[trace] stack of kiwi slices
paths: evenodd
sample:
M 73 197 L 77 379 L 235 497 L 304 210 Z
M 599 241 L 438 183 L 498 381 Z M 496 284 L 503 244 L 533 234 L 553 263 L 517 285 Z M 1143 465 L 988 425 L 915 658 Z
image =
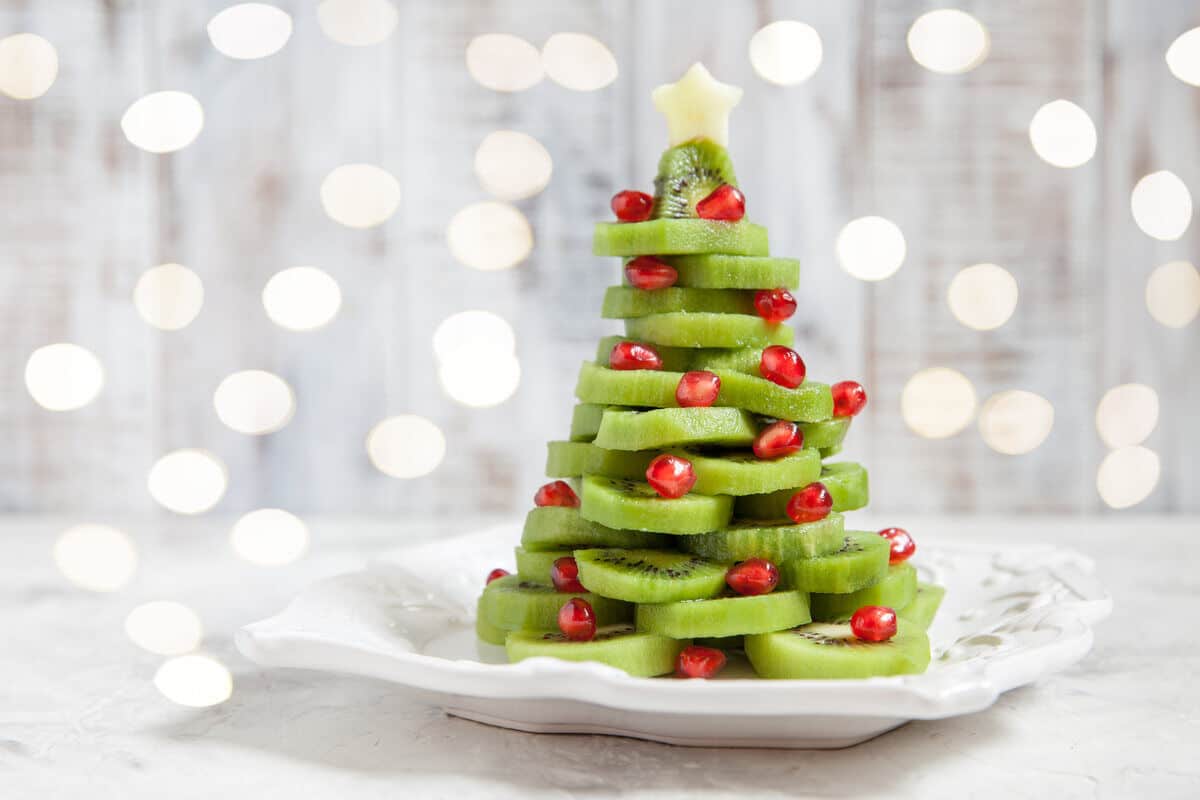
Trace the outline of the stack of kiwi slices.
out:
M 829 385 L 808 380 L 787 319 L 796 311 L 797 260 L 769 256 L 766 230 L 745 220 L 745 205 L 726 148 L 711 139 L 692 139 L 669 148 L 661 159 L 653 196 L 628 190 L 612 198 L 617 221 L 596 226 L 595 254 L 621 258 L 623 280 L 603 297 L 603 316 L 624 321 L 624 334 L 603 340 L 595 359 L 581 366 L 569 436 L 549 443 L 546 484 L 537 491 L 516 552 L 516 574 L 494 570 L 478 603 L 477 633 L 481 641 L 506 648 L 510 661 L 539 657 L 601 662 L 636 676 L 713 677 L 732 659 L 745 659 L 762 678 L 815 679 L 859 678 L 924 672 L 931 658 L 927 630 L 942 598 L 942 588 L 921 583 L 909 559 L 916 548 L 903 529 L 854 531 L 843 516 L 868 504 L 868 476 L 861 464 L 832 461 L 866 401 L 864 387 L 851 380 Z

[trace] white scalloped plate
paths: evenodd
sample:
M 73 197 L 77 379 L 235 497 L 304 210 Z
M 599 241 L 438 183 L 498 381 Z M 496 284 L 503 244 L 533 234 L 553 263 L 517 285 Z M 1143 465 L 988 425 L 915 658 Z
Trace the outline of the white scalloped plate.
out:
M 484 576 L 494 565 L 511 563 L 511 547 L 520 537 L 520 525 L 507 525 L 469 535 L 394 551 L 362 571 L 332 578 L 310 587 L 278 615 L 242 628 L 236 639 L 240 652 L 260 665 L 314 669 L 364 675 L 431 692 L 430 702 L 457 716 L 522 731 L 613 734 L 694 746 L 835 748 L 859 743 L 911 720 L 944 718 L 984 710 L 1003 692 L 1062 669 L 1084 656 L 1092 645 L 1091 625 L 1107 616 L 1113 603 L 1094 577 L 1092 562 L 1074 551 L 1048 546 L 1001 549 L 969 545 L 922 549 L 917 564 L 923 578 L 946 586 L 947 596 L 930 632 L 935 656 L 927 673 L 915 676 L 833 681 L 767 681 L 753 678 L 747 663 L 732 662 L 717 681 L 634 678 L 606 665 L 540 658 L 507 665 L 502 648 L 476 642 L 473 631 L 474 606 Z M 448 576 L 445 564 L 457 565 Z

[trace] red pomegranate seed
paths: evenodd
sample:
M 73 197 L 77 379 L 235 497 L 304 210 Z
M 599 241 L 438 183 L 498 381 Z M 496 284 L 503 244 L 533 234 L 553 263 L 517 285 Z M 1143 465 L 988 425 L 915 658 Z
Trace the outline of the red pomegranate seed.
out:
M 559 592 L 581 593 L 587 591 L 578 580 L 578 566 L 574 557 L 566 556 L 555 560 L 551 568 L 550 575 L 552 583 Z
M 609 358 L 609 368 L 616 370 L 662 370 L 662 357 L 651 347 L 637 342 L 623 341 L 617 343 L 611 350 Z
M 780 323 L 791 317 L 797 309 L 797 303 L 794 297 L 786 288 L 781 287 L 771 290 L 761 290 L 756 292 L 754 298 L 754 305 L 758 314 L 766 321 L 772 323 Z
M 745 596 L 758 595 L 770 593 L 777 585 L 780 579 L 780 575 L 776 566 L 770 561 L 759 558 L 751 558 L 731 566 L 726 574 L 726 583 L 737 594 Z
M 718 649 L 694 645 L 690 645 L 682 650 L 677 658 L 676 675 L 681 678 L 696 678 L 707 679 L 719 672 L 726 665 L 726 655 Z
M 754 441 L 752 447 L 757 458 L 764 459 L 771 459 L 793 453 L 803 448 L 804 439 L 803 432 L 795 422 L 780 420 L 769 425 L 760 432 Z
M 557 621 L 560 630 L 570 641 L 589 641 L 594 638 L 597 625 L 594 610 L 588 602 L 580 598 L 573 598 L 563 605 L 559 611 Z
M 560 479 L 546 484 L 539 488 L 535 494 L 534 501 L 536 506 L 540 507 L 553 506 L 577 507 L 581 504 L 577 495 L 570 485 Z
M 760 362 L 760 373 L 762 377 L 786 388 L 793 389 L 804 383 L 806 373 L 806 366 L 800 356 L 793 350 L 781 345 L 772 345 L 763 350 Z
M 675 268 L 651 256 L 640 256 L 627 263 L 625 267 L 625 275 L 629 283 L 635 288 L 645 290 L 652 290 L 666 288 L 674 285 L 678 278 L 678 273 Z
M 838 417 L 852 417 L 858 414 L 867 403 L 867 395 L 862 385 L 854 381 L 843 381 L 835 384 L 831 387 L 834 405 L 833 416 Z
M 901 528 L 891 527 L 878 531 L 879 535 L 889 540 L 891 546 L 889 560 L 891 564 L 901 563 L 911 557 L 916 551 L 915 541 L 907 531 Z
M 636 222 L 643 221 L 649 218 L 653 205 L 653 197 L 643 192 L 631 190 L 625 190 L 614 195 L 610 204 L 613 211 L 619 220 L 623 222 Z
M 695 205 L 697 214 L 701 219 L 728 221 L 739 221 L 745 216 L 745 197 L 737 188 L 727 184 L 723 184 Z
M 688 493 L 696 482 L 696 476 L 691 462 L 686 459 L 668 454 L 662 454 L 653 459 L 648 466 L 645 474 L 648 482 L 660 496 L 671 499 L 678 498 Z
M 721 382 L 719 376 L 709 371 L 689 371 L 681 377 L 676 389 L 675 395 L 676 401 L 680 407 L 708 407 L 713 405 L 719 393 Z
M 497 568 L 489 572 L 486 579 L 486 583 L 489 584 L 495 580 L 510 575 L 508 571 L 502 568 Z
M 788 502 L 786 508 L 787 515 L 794 521 L 799 524 L 818 521 L 828 516 L 832 508 L 833 500 L 827 488 L 821 482 L 814 482 L 797 491 Z
M 858 609 L 851 618 L 850 623 L 852 632 L 858 639 L 871 642 L 879 642 L 888 640 L 895 636 L 897 631 L 897 616 L 895 611 L 891 608 L 883 606 L 865 606 Z

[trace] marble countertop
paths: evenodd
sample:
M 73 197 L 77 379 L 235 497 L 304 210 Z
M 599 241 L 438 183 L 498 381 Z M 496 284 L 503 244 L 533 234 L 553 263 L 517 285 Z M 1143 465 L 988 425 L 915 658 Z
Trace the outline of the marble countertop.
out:
M 827 796 L 1196 798 L 1200 793 L 1200 635 L 1193 624 L 1200 609 L 1200 518 L 1104 517 L 905 520 L 922 543 L 947 538 L 1046 541 L 1072 546 L 1092 556 L 1115 598 L 1115 613 L 1097 629 L 1095 648 L 1085 660 L 1063 674 L 1010 693 L 986 712 L 950 720 L 911 723 L 876 740 L 842 751 L 696 750 L 608 737 L 527 735 L 451 718 L 424 705 L 419 694 L 379 682 L 303 671 L 262 671 L 234 651 L 231 634 L 242 624 L 271 615 L 309 581 L 359 567 L 365 559 L 400 543 L 467 530 L 483 520 L 400 524 L 378 520 L 312 519 L 309 555 L 286 567 L 258 567 L 237 559 L 228 546 L 229 520 L 164 518 L 114 522 L 136 540 L 140 564 L 134 581 L 116 593 L 98 594 L 73 587 L 57 572 L 50 554 L 56 536 L 74 520 L 0 517 L 0 796 L 7 798 L 356 798 L 774 797 Z M 234 690 L 227 703 L 200 710 L 173 705 L 151 682 L 163 658 L 137 648 L 123 633 L 124 617 L 139 603 L 161 599 L 183 602 L 198 612 L 207 628 L 203 648 L 233 671 Z

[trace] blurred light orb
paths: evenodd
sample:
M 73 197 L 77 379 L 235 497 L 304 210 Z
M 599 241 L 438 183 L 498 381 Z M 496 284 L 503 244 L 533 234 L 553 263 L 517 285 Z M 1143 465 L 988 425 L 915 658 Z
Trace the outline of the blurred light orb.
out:
M 977 403 L 976 393 L 972 384 L 962 373 L 950 368 L 935 367 L 919 371 L 911 377 L 904 387 L 901 397 L 901 413 L 905 422 L 913 432 L 925 438 L 937 439 L 950 437 L 965 429 L 973 419 Z
M 823 48 L 819 34 L 811 25 L 793 20 L 780 20 L 762 27 L 751 38 L 749 44 L 749 58 L 754 71 L 767 82 L 782 86 L 797 85 L 809 79 L 819 69 L 823 56 Z
M 975 330 L 992 330 L 1001 326 L 1010 319 L 1016 307 L 1018 299 L 1018 286 L 1014 277 L 1005 268 L 989 263 L 982 263 L 966 267 L 959 271 L 950 282 L 947 293 L 947 300 L 950 310 L 960 323 Z
M 532 229 L 521 211 L 506 203 L 489 201 L 469 205 L 460 211 L 451 219 L 447 231 L 448 244 L 452 254 L 457 261 L 471 268 L 487 271 L 511 268 L 527 258 L 533 249 Z
M 383 223 L 395 212 L 399 205 L 401 194 L 399 182 L 389 173 L 373 164 L 344 164 L 331 171 L 322 182 L 320 192 L 322 206 L 330 218 L 348 227 L 363 229 L 373 227 Z
M 462 355 L 482 354 L 506 356 L 514 354 L 516 343 L 513 328 L 504 318 L 491 312 L 480 310 L 469 310 L 456 313 L 446 318 L 436 328 L 432 338 L 432 346 L 436 358 L 442 362 L 451 360 Z
M 464 406 L 475 408 L 488 408 L 501 404 L 512 396 L 518 387 L 521 373 L 518 358 L 512 354 L 486 353 L 473 353 L 460 350 L 455 356 L 442 362 L 438 371 L 439 380 L 447 395 Z
M 503 92 L 523 91 L 539 83 L 544 76 L 543 61 L 538 49 L 522 38 L 507 34 L 492 33 L 474 37 L 466 48 L 466 63 L 468 71 L 477 82 L 487 88 Z
M 318 24 L 328 38 L 342 45 L 363 47 L 378 44 L 390 36 L 397 26 L 399 15 L 394 5 L 387 0 L 324 0 L 317 8 Z
M 988 446 L 999 453 L 1014 455 L 1029 453 L 1042 444 L 1052 430 L 1054 419 L 1054 408 L 1050 402 L 1038 394 L 1021 390 L 1009 390 L 994 394 L 982 405 L 979 417 L 979 426 L 982 437 Z
M 290 563 L 301 557 L 307 551 L 309 536 L 308 528 L 300 518 L 284 510 L 275 508 L 265 508 L 249 512 L 236 521 L 230 533 L 230 542 L 237 555 L 251 563 L 264 566 L 278 566 Z
M 1137 226 L 1145 233 L 1153 238 L 1164 241 L 1173 241 L 1179 239 L 1189 227 L 1193 209 L 1190 192 L 1181 179 L 1170 171 L 1163 170 L 1146 175 L 1138 181 L 1131 194 L 1131 210 Z
M 1160 459 L 1155 452 L 1140 446 L 1129 446 L 1113 450 L 1103 460 L 1098 469 L 1096 483 L 1098 492 L 1105 504 L 1114 509 L 1123 509 L 1136 505 L 1146 499 L 1158 484 L 1161 471 Z
M 373 465 L 382 472 L 396 478 L 408 479 L 426 476 L 439 466 L 445 456 L 446 442 L 442 431 L 428 419 L 415 415 L 398 415 L 380 421 L 368 434 L 366 444 L 368 455 Z
M 176 656 L 161 664 L 154 677 L 154 684 L 167 699 L 179 705 L 196 708 L 215 706 L 230 698 L 233 686 L 231 673 L 223 664 L 211 657 L 198 654 Z
M 251 2 L 230 6 L 212 17 L 207 26 L 207 33 L 215 49 L 232 59 L 245 60 L 265 58 L 281 50 L 287 44 L 293 29 L 291 16 L 275 6 L 264 3 Z
M 488 134 L 477 149 L 474 162 L 475 173 L 484 189 L 495 196 L 505 200 L 517 200 L 534 196 L 543 190 L 550 181 L 553 168 L 551 156 L 544 146 L 534 138 L 524 133 L 502 130 Z
M 104 369 L 98 358 L 85 348 L 71 343 L 55 343 L 38 348 L 30 356 L 26 364 L 24 376 L 27 389 L 36 403 L 46 409 L 54 411 L 67 411 L 79 409 L 89 404 L 98 396 L 104 385 Z
M 990 37 L 985 27 L 972 15 L 957 9 L 939 9 L 923 14 L 914 21 L 907 34 L 907 46 L 914 60 L 923 67 L 933 72 L 943 74 L 960 74 L 973 70 L 985 61 L 990 49 Z
M 111 592 L 121 589 L 129 583 L 136 571 L 138 560 L 137 552 L 133 542 L 127 534 L 113 527 L 94 524 L 81 524 L 69 528 L 58 537 L 53 549 L 53 558 L 60 572 L 73 584 L 81 588 L 99 592 Z
M 1167 50 L 1165 56 L 1165 60 L 1171 73 L 1180 80 L 1194 86 L 1200 86 L 1200 27 L 1189 30 L 1177 37 Z
M 1146 440 L 1156 427 L 1159 416 L 1159 401 L 1157 393 L 1153 388 L 1142 384 L 1131 383 L 1117 386 L 1107 391 L 1098 404 L 1095 418 L 1098 434 L 1109 448 L 1118 448 L 1141 444 Z
M 132 610 L 126 618 L 124 628 L 129 639 L 138 646 L 152 653 L 170 656 L 181 655 L 196 650 L 203 637 L 203 624 L 194 610 L 180 603 L 169 601 L 151 601 L 138 606 Z
M 200 103 L 190 94 L 180 91 L 160 91 L 143 96 L 132 104 L 123 115 L 120 124 L 127 139 L 135 146 L 148 152 L 159 154 L 177 151 L 192 143 L 200 133 L 204 124 L 204 114 Z
M 134 305 L 142 319 L 153 327 L 168 331 L 180 330 L 192 322 L 203 308 L 204 290 L 202 282 L 195 272 L 180 264 L 168 263 L 147 270 L 139 279 L 133 293 Z
M 1177 328 L 1185 327 L 1200 314 L 1200 272 L 1190 263 L 1183 261 L 1172 261 L 1158 267 L 1151 274 L 1147 282 L 1145 294 L 1147 308 L 1155 320 L 1168 327 Z
M 836 239 L 836 251 L 839 263 L 843 269 L 851 275 L 862 280 L 873 281 L 883 280 L 896 272 L 903 263 L 906 253 L 906 245 L 902 231 L 896 224 L 885 218 L 877 216 L 866 216 L 851 221 L 844 226 Z
M 0 39 L 0 93 L 19 100 L 35 99 L 43 95 L 51 88 L 58 74 L 58 59 L 55 47 L 43 37 L 30 33 L 18 33 Z
M 1035 153 L 1049 164 L 1062 168 L 1072 168 L 1084 164 L 1093 157 L 1097 146 L 1097 132 L 1092 120 L 1084 109 L 1064 98 L 1043 105 L 1034 115 L 1029 126 L 1029 137 Z
M 215 391 L 213 401 L 217 415 L 224 424 L 237 432 L 253 435 L 264 435 L 280 430 L 289 423 L 295 411 L 295 396 L 293 390 L 283 379 L 272 373 L 260 370 L 246 370 L 233 373 L 222 380 Z
M 619 73 L 618 63 L 610 50 L 596 38 L 585 34 L 564 32 L 551 35 L 543 47 L 541 56 L 545 73 L 555 82 L 568 89 L 579 91 L 592 91 L 602 89 L 615 81 Z
M 309 331 L 323 327 L 337 315 L 342 303 L 342 296 L 339 285 L 333 278 L 323 271 L 314 267 L 303 266 L 285 269 L 277 273 L 269 279 L 262 292 L 262 303 L 269 318 L 280 327 L 294 331 Z
M 153 499 L 169 510 L 182 514 L 199 514 L 207 511 L 217 504 L 224 494 L 228 484 L 228 474 L 225 465 L 213 454 L 198 449 L 179 449 L 166 454 L 154 464 L 148 474 L 147 483 L 148 490 Z

